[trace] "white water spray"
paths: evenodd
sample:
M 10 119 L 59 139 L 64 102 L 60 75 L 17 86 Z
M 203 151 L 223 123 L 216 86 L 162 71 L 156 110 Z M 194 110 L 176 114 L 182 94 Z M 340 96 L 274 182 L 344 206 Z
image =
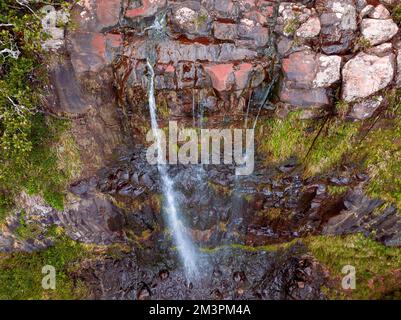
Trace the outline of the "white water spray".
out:
M 175 195 L 173 182 L 168 173 L 166 165 L 160 164 L 162 162 L 158 160 L 158 168 L 162 182 L 162 186 L 166 201 L 166 208 L 167 222 L 170 229 L 181 260 L 183 264 L 188 280 L 193 280 L 197 278 L 199 273 L 198 266 L 198 258 L 197 251 L 187 233 L 187 231 L 179 216 L 180 215 Z M 153 67 L 148 59 L 147 64 L 150 73 L 149 90 L 149 106 L 151 118 L 151 124 L 156 141 L 158 154 L 158 157 L 163 157 L 162 141 L 157 120 L 156 111 L 156 104 L 154 92 L 154 80 L 155 76 Z

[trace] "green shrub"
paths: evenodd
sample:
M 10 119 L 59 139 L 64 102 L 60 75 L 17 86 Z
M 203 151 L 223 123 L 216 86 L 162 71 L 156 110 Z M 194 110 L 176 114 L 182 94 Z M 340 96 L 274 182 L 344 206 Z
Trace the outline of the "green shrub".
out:
M 47 119 L 39 113 L 43 98 L 43 89 L 47 83 L 47 75 L 44 61 L 46 55 L 41 48 L 41 41 L 46 38 L 46 34 L 42 32 L 41 22 L 37 14 L 33 14 L 26 6 L 20 6 L 13 0 L 2 0 L 0 4 L 0 23 L 7 26 L 0 28 L 0 57 L 0 221 L 6 216 L 12 206 L 15 195 L 23 188 L 30 193 L 42 194 L 48 203 L 58 209 L 62 209 L 63 205 L 62 194 L 65 185 L 66 175 L 57 169 L 57 155 L 54 149 L 54 144 L 66 126 L 53 119 Z M 47 3 L 29 3 L 35 11 Z M 4 50 L 12 50 L 19 53 L 13 56 Z M 65 1 L 53 1 L 59 5 Z
M 35 114 L 31 120 L 31 131 L 27 137 L 32 146 L 31 150 L 24 159 L 11 160 L 1 163 L 0 170 L 0 180 L 2 187 L 2 195 L 4 202 L 8 206 L 3 205 L 3 210 L 6 211 L 12 203 L 12 199 L 21 189 L 25 189 L 29 194 L 41 194 L 48 204 L 59 210 L 63 209 L 64 196 L 63 195 L 69 177 L 67 173 L 59 169 L 58 164 L 58 159 L 55 146 L 60 136 L 68 127 L 68 121 L 46 118 L 40 114 Z

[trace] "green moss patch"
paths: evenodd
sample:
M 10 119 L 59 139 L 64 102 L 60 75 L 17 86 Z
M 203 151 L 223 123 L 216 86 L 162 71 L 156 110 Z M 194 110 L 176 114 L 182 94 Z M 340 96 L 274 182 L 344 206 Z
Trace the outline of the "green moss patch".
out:
M 349 189 L 349 187 L 347 186 L 335 186 L 329 185 L 327 189 L 328 193 L 333 196 L 337 196 L 345 194 Z
M 389 91 L 386 98 L 387 102 L 386 111 L 382 116 L 375 124 L 372 129 L 368 131 L 363 140 L 356 145 L 353 151 L 351 160 L 356 163 L 362 163 L 363 168 L 368 172 L 370 179 L 365 188 L 368 195 L 374 198 L 379 198 L 394 204 L 401 210 L 401 112 L 401 89 Z
M 300 120 L 300 112 L 291 112 L 287 118 L 283 119 L 274 118 L 268 119 L 259 126 L 258 137 L 258 152 L 259 152 L 266 156 L 266 165 L 277 164 L 286 160 L 292 156 L 302 159 L 306 154 L 314 136 L 313 133 L 318 129 L 318 124 L 312 121 Z
M 303 240 L 313 255 L 323 264 L 328 267 L 330 274 L 334 281 L 335 287 L 328 292 L 330 298 L 376 299 L 380 298 L 398 287 L 401 274 L 397 277 L 401 264 L 401 249 L 387 247 L 360 234 L 357 234 L 343 237 L 339 236 L 323 236 L 311 237 Z M 341 279 L 346 275 L 342 273 L 343 267 L 347 265 L 355 266 L 356 272 L 356 290 L 343 290 L 341 286 Z
M 296 157 L 303 166 L 306 176 L 312 176 L 325 173 L 339 164 L 345 154 L 352 149 L 352 144 L 360 126 L 360 123 L 346 122 L 341 119 L 334 118 L 327 120 L 301 120 L 299 112 L 294 112 L 284 119 L 269 119 L 259 127 L 259 142 L 258 151 L 266 156 L 266 165 L 278 164 L 292 157 Z
M 324 127 L 312 147 L 309 155 L 305 162 L 305 171 L 306 175 L 311 176 L 324 173 L 332 169 L 339 164 L 345 154 L 350 150 L 352 150 L 354 140 L 353 140 L 358 132 L 359 127 L 359 123 L 345 122 L 339 119 L 331 119 Z
M 29 300 L 52 299 L 77 299 L 85 297 L 86 293 L 85 286 L 80 282 L 74 282 L 69 275 L 69 268 L 81 259 L 85 257 L 86 253 L 85 248 L 81 245 L 64 236 L 59 236 L 53 247 L 45 250 L 32 253 L 24 253 L 0 254 L 0 299 L 13 300 Z M 42 280 L 45 274 L 42 274 L 42 268 L 47 265 L 53 266 L 56 271 L 56 290 L 46 290 L 42 288 Z
M 256 246 L 250 246 L 239 244 L 234 244 L 224 245 L 217 247 L 206 247 L 200 248 L 201 252 L 212 254 L 218 251 L 223 250 L 238 250 L 250 252 L 259 252 L 263 251 L 268 252 L 273 252 L 282 249 L 287 249 L 294 245 L 297 241 L 295 240 L 290 242 L 280 244 L 276 244 L 260 246 L 254 247 Z

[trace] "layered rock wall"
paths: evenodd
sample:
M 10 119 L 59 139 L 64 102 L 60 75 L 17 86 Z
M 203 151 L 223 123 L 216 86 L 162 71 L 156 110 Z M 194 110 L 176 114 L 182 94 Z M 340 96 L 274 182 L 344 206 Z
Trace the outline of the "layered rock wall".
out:
M 274 76 L 281 68 L 282 78 L 275 102 L 279 106 L 314 110 L 314 116 L 331 110 L 336 101 L 343 100 L 355 107 L 349 110 L 350 118 L 363 119 L 371 116 L 380 104 L 372 107 L 371 98 L 390 86 L 399 86 L 400 31 L 391 14 L 391 10 L 399 2 L 355 0 L 338 1 L 334 0 L 300 1 L 228 0 L 220 1 L 209 0 L 195 1 L 141 1 L 115 0 L 107 2 L 89 0 L 79 2 L 72 15 L 80 28 L 68 36 L 69 49 L 75 72 L 79 75 L 88 72 L 96 73 L 108 66 L 113 65 L 120 103 L 131 105 L 138 105 L 138 92 L 145 92 L 147 88 L 146 59 L 151 57 L 155 60 L 156 90 L 164 92 L 163 96 L 173 115 L 190 116 L 195 103 L 210 113 L 241 113 L 246 108 L 249 97 L 253 91 L 252 107 L 264 102 L 263 96 Z M 150 43 L 149 35 L 156 15 L 165 16 L 164 36 L 155 43 Z

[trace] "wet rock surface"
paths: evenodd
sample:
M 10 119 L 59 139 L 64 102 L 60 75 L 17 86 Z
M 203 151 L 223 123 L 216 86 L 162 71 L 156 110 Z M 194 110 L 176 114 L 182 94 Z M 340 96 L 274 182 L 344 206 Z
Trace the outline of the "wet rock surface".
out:
M 188 225 L 188 231 L 196 243 L 202 247 L 216 247 L 234 244 L 257 246 L 281 243 L 308 236 L 320 234 L 331 218 L 339 215 L 348 208 L 347 198 L 334 198 L 327 192 L 327 185 L 335 185 L 357 187 L 360 183 L 361 175 L 334 176 L 329 179 L 305 179 L 300 175 L 293 171 L 296 164 L 275 168 L 269 168 L 257 161 L 255 171 L 251 176 L 239 177 L 235 176 L 235 168 L 228 166 L 171 166 L 168 173 L 174 182 L 179 209 Z M 128 158 L 117 167 L 103 173 L 103 178 L 99 180 L 98 187 L 102 192 L 118 196 L 120 200 L 129 203 L 131 198 L 144 201 L 153 195 L 162 193 L 157 170 L 146 162 L 145 152 L 139 151 Z M 145 229 L 155 233 L 158 225 L 165 225 L 159 214 L 164 214 L 163 209 L 156 209 L 150 203 L 139 208 L 129 209 L 127 227 L 140 235 Z M 385 231 L 397 238 L 398 227 Z M 361 214 L 368 214 L 368 207 L 361 207 Z M 334 234 L 344 234 L 341 226 Z M 359 221 L 353 221 L 353 228 Z
M 274 253 L 261 251 L 254 253 L 248 253 L 231 249 L 222 249 L 204 256 L 209 262 L 203 273 L 201 281 L 188 282 L 180 268 L 158 270 L 154 265 L 149 266 L 134 255 L 115 261 L 96 261 L 84 266 L 76 278 L 91 282 L 91 298 L 153 300 L 176 299 L 195 299 L 232 300 L 289 299 L 293 300 L 306 299 L 324 299 L 325 297 L 320 288 L 326 280 L 328 273 L 307 253 L 302 245 L 296 245 L 290 249 Z M 168 261 L 165 256 L 164 261 Z
M 370 199 L 363 195 L 360 189 L 348 194 L 344 201 L 345 209 L 341 214 L 330 219 L 322 232 L 325 234 L 343 234 L 359 232 L 363 233 L 368 236 L 372 237 L 388 246 L 400 247 L 400 225 L 401 221 L 396 207 L 390 206 L 385 206 L 383 201 Z

